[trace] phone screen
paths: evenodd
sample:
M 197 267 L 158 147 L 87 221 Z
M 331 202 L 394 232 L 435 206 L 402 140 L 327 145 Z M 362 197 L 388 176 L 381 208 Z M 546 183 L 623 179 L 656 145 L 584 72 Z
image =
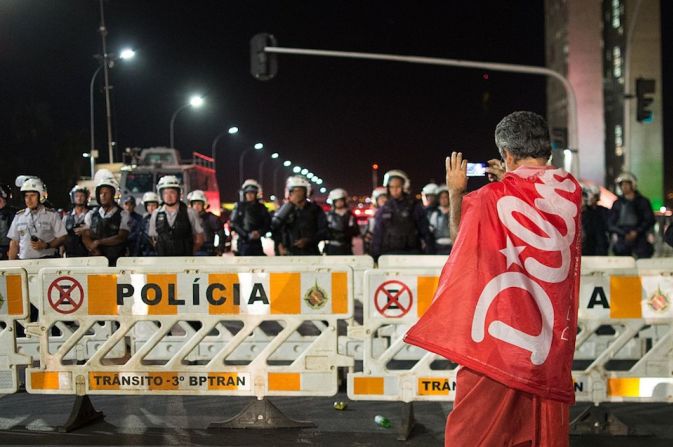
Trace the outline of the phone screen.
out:
M 467 176 L 485 176 L 486 174 L 486 167 L 487 167 L 485 163 L 469 163 L 468 161 L 467 166 Z

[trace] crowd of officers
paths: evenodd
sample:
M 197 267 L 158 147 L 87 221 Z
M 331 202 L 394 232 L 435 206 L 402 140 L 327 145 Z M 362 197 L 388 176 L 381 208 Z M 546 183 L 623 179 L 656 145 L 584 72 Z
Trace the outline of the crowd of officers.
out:
M 182 185 L 177 177 L 169 175 L 160 178 L 155 191 L 146 192 L 141 199 L 146 212 L 143 217 L 135 211 L 136 200 L 129 196 L 119 204 L 119 185 L 113 175 L 104 173 L 95 177 L 94 206 L 89 208 L 90 191 L 84 186 L 74 186 L 70 193 L 71 208 L 63 217 L 49 206 L 45 184 L 38 177 L 20 176 L 16 180 L 26 207 L 18 212 L 8 204 L 13 192 L 8 185 L 0 184 L 0 259 L 28 259 L 62 257 L 105 256 L 113 267 L 121 256 L 217 256 L 223 254 L 226 240 L 225 221 L 208 211 L 208 202 L 202 190 L 191 191 L 182 202 Z M 385 254 L 449 254 L 452 246 L 449 230 L 449 192 L 445 185 L 427 184 L 422 191 L 422 202 L 411 193 L 410 178 L 402 170 L 391 170 L 384 175 L 383 186 L 373 190 L 370 202 L 376 214 L 361 228 L 349 206 L 347 192 L 340 188 L 330 191 L 327 200 L 330 209 L 326 212 L 312 199 L 311 183 L 304 176 L 290 176 L 286 183 L 286 200 L 275 213 L 271 214 L 261 199 L 261 187 L 254 179 L 246 180 L 241 187 L 239 199 L 230 218 L 229 227 L 237 236 L 237 254 L 241 256 L 265 256 L 261 238 L 272 236 L 276 255 L 353 255 L 353 238 L 362 237 L 364 252 L 376 258 Z M 583 227 L 583 255 L 607 255 L 610 248 L 613 254 L 644 258 L 652 256 L 653 248 L 648 236 L 654 224 L 654 217 L 649 201 L 638 192 L 635 176 L 624 173 L 617 181 L 622 193 L 610 210 L 597 205 L 600 190 L 593 186 L 584 186 Z

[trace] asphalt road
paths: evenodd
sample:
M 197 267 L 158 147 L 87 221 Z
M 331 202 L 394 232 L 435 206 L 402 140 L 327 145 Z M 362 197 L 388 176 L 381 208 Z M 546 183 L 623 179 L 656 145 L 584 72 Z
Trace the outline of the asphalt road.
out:
M 401 445 L 430 447 L 443 445 L 443 428 L 450 407 L 448 403 L 421 402 L 415 404 L 416 427 L 408 441 L 397 441 L 397 434 L 401 421 L 401 404 L 393 402 L 348 402 L 346 396 L 341 394 L 332 398 L 274 398 L 273 403 L 292 419 L 312 421 L 317 427 L 307 429 L 227 430 L 208 430 L 209 424 L 233 417 L 250 402 L 251 398 L 174 396 L 93 396 L 92 400 L 95 407 L 105 413 L 105 419 L 70 433 L 58 433 L 55 428 L 66 421 L 74 398 L 70 396 L 17 394 L 0 396 L 0 445 L 149 445 L 290 446 L 300 445 L 315 446 L 368 446 Z M 673 405 L 659 404 L 622 404 L 613 406 L 614 413 L 642 435 L 620 437 L 587 435 L 571 437 L 571 446 L 611 447 L 632 446 L 673 446 Z M 373 422 L 376 414 L 386 415 L 392 422 L 392 428 L 380 428 Z M 337 411 L 332 407 L 335 400 L 347 401 L 349 407 L 344 411 Z M 573 415 L 578 414 L 586 405 L 573 408 Z M 475 420 L 475 429 L 480 429 L 479 422 Z

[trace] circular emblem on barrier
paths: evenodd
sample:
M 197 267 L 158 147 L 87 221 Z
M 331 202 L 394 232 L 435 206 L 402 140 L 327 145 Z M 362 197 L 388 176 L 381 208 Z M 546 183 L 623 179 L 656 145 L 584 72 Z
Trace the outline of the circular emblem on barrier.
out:
M 374 303 L 377 310 L 381 315 L 387 318 L 398 318 L 402 317 L 408 313 L 412 307 L 413 301 L 413 295 L 410 288 L 401 281 L 394 280 L 390 280 L 381 284 L 376 290 L 374 297 Z
M 657 288 L 657 291 L 651 295 L 648 299 L 647 303 L 650 308 L 656 312 L 662 312 L 668 309 L 670 305 L 670 299 L 662 292 L 660 288 Z
M 319 309 L 325 306 L 328 300 L 328 296 L 324 289 L 318 286 L 317 281 L 314 286 L 307 291 L 304 296 L 304 300 L 307 304 L 307 305 L 313 309 Z
M 76 279 L 68 276 L 62 276 L 53 281 L 48 288 L 47 295 L 48 301 L 51 307 L 57 312 L 63 314 L 69 314 L 78 310 L 84 302 L 84 294 L 82 286 Z

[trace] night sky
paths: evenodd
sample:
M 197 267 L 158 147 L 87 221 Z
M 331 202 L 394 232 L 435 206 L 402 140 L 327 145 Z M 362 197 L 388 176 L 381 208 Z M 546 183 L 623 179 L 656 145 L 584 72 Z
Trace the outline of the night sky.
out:
M 456 68 L 280 55 L 278 77 L 265 83 L 255 80 L 249 73 L 249 39 L 258 32 L 273 32 L 281 46 L 390 53 L 544 66 L 544 13 L 542 1 L 402 2 L 363 2 L 112 0 L 105 2 L 110 52 L 131 45 L 138 53 L 133 63 L 119 63 L 112 69 L 114 138 L 119 148 L 169 145 L 169 117 L 194 91 L 207 95 L 207 108 L 182 111 L 176 122 L 175 143 L 185 157 L 195 150 L 209 154 L 213 137 L 235 123 L 241 130 L 240 136 L 222 139 L 218 154 L 222 201 L 234 200 L 238 181 L 238 156 L 244 143 L 264 142 L 266 157 L 273 151 L 323 177 L 329 188 L 341 186 L 358 195 L 371 192 L 370 165 L 377 161 L 383 170 L 400 167 L 410 174 L 415 191 L 430 180 L 442 180 L 444 157 L 452 150 L 464 151 L 473 161 L 483 161 L 496 155 L 492 131 L 499 120 L 510 111 L 525 109 L 545 113 L 545 80 L 541 77 Z M 18 173 L 36 174 L 47 180 L 54 203 L 65 205 L 62 195 L 80 175 L 88 175 L 87 160 L 80 157 L 89 147 L 89 81 L 98 64 L 92 56 L 100 51 L 98 0 L 4 0 L 0 4 L 0 146 L 3 156 L 0 174 L 10 184 Z M 96 88 L 96 143 L 106 161 L 103 94 Z M 257 176 L 257 158 L 248 156 L 246 177 Z M 272 165 L 268 160 L 263 183 L 270 189 Z

